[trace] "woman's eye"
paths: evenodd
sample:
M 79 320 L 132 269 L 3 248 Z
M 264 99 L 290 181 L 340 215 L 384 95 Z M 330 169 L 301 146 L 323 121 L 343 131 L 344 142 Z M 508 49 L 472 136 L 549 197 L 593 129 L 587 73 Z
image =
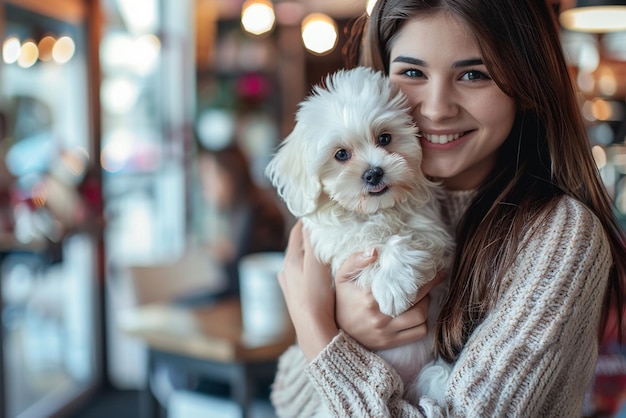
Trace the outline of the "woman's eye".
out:
M 392 138 L 390 134 L 388 133 L 382 133 L 378 138 L 378 143 L 383 146 L 384 146 L 388 145 L 391 141 Z
M 461 78 L 463 80 L 471 81 L 486 80 L 491 80 L 491 77 L 485 73 L 481 71 L 475 70 L 471 70 L 464 73 Z
M 335 154 L 335 159 L 339 161 L 345 161 L 349 159 L 350 158 L 350 154 L 347 150 L 343 149 L 339 149 Z
M 419 78 L 424 76 L 424 74 L 421 70 L 415 69 L 409 69 L 402 71 L 401 74 L 406 77 L 413 78 Z

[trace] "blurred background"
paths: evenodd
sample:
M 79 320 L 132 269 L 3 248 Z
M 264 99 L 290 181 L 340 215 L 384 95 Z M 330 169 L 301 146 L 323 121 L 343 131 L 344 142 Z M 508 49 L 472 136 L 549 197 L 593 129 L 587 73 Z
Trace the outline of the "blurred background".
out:
M 147 390 L 159 399 L 163 413 L 171 417 L 195 401 L 201 411 L 202 398 L 180 398 L 175 409 L 170 396 L 178 387 L 202 394 L 203 384 L 167 365 L 148 366 L 150 342 L 128 331 L 128 315 L 141 306 L 167 303 L 194 309 L 239 295 L 239 264 L 247 254 L 282 251 L 292 220 L 265 180 L 263 170 L 277 144 L 290 132 L 297 104 L 322 77 L 344 65 L 342 50 L 349 28 L 372 4 L 361 0 L 0 0 L 1 56 L 0 69 L 0 299 L 2 330 L 0 341 L 0 417 L 54 417 L 145 416 L 140 397 Z M 626 17 L 600 18 L 600 25 L 582 27 L 578 18 L 567 15 L 584 2 L 547 0 L 562 20 L 562 40 L 589 132 L 594 156 L 622 223 L 626 212 Z M 624 350 L 608 336 L 587 407 L 587 416 L 616 416 L 626 396 Z M 242 410 L 225 406 L 218 415 L 217 406 L 205 403 L 207 416 L 244 416 Z M 120 405 L 118 412 L 102 411 L 102 403 Z M 271 410 L 261 408 L 256 416 L 272 416 Z M 220 391 L 227 401 L 232 392 Z M 165 383 L 156 381 L 160 370 Z M 266 402 L 262 389 L 257 395 Z

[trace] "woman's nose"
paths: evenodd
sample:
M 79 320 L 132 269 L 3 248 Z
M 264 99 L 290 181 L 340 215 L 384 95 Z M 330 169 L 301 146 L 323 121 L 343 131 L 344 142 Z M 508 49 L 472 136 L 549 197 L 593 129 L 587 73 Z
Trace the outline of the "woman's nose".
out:
M 421 90 L 416 106 L 417 110 L 421 116 L 435 122 L 451 118 L 457 116 L 459 112 L 459 104 L 456 99 L 453 89 L 440 82 L 431 82 Z

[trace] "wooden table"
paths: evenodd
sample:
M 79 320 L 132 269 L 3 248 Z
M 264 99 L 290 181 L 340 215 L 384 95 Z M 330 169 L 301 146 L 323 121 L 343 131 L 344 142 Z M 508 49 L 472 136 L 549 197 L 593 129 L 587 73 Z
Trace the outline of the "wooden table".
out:
M 245 340 L 242 325 L 240 303 L 238 299 L 230 299 L 200 308 L 191 308 L 167 304 L 143 305 L 124 316 L 121 324 L 123 331 L 144 341 L 148 349 L 148 376 L 152 372 L 157 362 L 165 361 L 174 366 L 201 376 L 207 376 L 230 384 L 233 398 L 242 408 L 243 417 L 249 417 L 249 408 L 255 394 L 257 378 L 272 377 L 275 372 L 277 359 L 295 340 L 295 335 L 291 327 L 271 341 L 252 344 Z M 142 416 L 146 418 L 158 417 L 160 409 L 155 398 L 147 385 L 142 403 Z

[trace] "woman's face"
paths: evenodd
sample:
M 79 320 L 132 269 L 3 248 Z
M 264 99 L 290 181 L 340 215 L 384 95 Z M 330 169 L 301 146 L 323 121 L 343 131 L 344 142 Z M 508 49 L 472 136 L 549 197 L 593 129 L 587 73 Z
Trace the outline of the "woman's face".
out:
M 413 117 L 423 136 L 420 140 L 424 156 L 422 168 L 426 174 L 442 181 L 446 188 L 459 190 L 475 188 L 483 182 L 494 164 L 498 148 L 503 144 L 513 125 L 516 109 L 514 101 L 501 90 L 489 76 L 477 43 L 471 33 L 455 17 L 443 12 L 421 18 L 414 18 L 406 22 L 398 33 L 390 52 L 390 80 L 399 86 L 408 97 L 413 107 Z

